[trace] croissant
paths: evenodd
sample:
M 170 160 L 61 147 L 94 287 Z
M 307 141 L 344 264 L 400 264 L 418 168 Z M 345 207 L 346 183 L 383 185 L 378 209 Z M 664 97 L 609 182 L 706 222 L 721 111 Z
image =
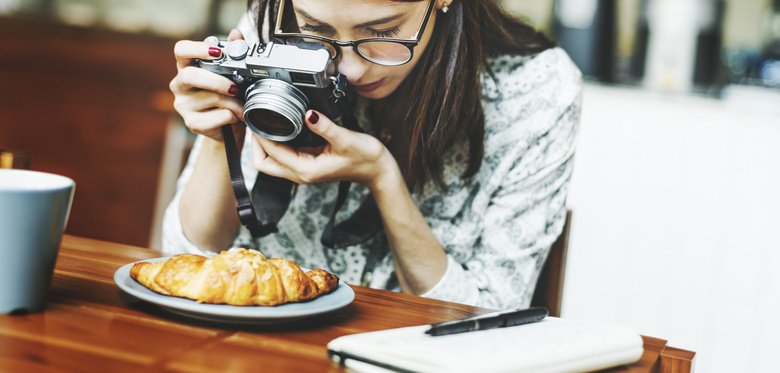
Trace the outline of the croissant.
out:
M 154 263 L 142 262 L 135 263 L 130 270 L 130 276 L 149 289 L 161 294 L 191 299 L 200 303 L 223 304 L 242 306 L 272 306 L 295 302 L 304 302 L 334 291 L 338 286 L 339 277 L 322 269 L 314 269 L 305 273 L 295 262 L 277 258 L 268 259 L 259 252 L 235 247 L 210 258 L 198 255 L 184 254 L 175 255 L 168 260 Z

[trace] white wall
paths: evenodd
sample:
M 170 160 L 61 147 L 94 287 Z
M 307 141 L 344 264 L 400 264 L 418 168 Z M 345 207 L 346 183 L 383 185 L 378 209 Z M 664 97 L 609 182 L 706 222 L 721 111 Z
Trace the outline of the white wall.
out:
M 642 90 L 587 85 L 582 124 L 569 204 L 574 211 L 563 305 L 563 317 L 613 320 L 632 326 L 640 333 L 669 340 L 671 346 L 697 351 L 697 372 L 760 372 L 776 370 L 775 360 L 770 357 L 780 346 L 780 207 L 780 110 L 780 98 L 771 102 L 768 111 L 742 109 L 721 100 L 657 94 Z

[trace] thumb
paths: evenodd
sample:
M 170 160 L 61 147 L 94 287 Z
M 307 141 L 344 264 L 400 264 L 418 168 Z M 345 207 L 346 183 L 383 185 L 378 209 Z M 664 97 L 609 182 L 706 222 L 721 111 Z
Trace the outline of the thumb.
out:
M 228 36 L 227 40 L 240 40 L 244 39 L 244 37 L 240 30 L 234 28 L 234 29 L 231 30 Z
M 326 141 L 332 145 L 338 145 L 344 140 L 345 130 L 344 128 L 336 124 L 324 115 L 311 109 L 306 116 L 307 123 L 312 132 L 323 137 Z

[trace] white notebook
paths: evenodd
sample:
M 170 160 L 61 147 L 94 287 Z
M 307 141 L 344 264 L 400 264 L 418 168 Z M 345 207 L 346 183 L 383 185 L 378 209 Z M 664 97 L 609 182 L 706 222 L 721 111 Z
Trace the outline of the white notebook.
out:
M 539 322 L 516 326 L 441 336 L 431 336 L 424 333 L 431 327 L 427 325 L 348 335 L 334 339 L 327 346 L 332 358 L 357 371 L 446 372 L 578 372 L 597 370 L 635 362 L 641 358 L 643 351 L 643 341 L 640 335 L 625 326 L 606 322 L 571 320 L 548 317 Z

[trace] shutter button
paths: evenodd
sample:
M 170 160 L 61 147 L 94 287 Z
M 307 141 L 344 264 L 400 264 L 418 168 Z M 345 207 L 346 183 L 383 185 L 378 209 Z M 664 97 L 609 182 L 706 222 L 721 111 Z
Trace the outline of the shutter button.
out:
M 205 37 L 204 42 L 206 42 L 216 46 L 221 46 L 220 44 L 220 40 L 218 37 L 214 36 L 210 36 L 206 38 Z
M 241 60 L 245 58 L 249 50 L 248 44 L 243 40 L 236 40 L 229 43 L 227 50 L 227 54 L 231 59 L 236 60 Z

